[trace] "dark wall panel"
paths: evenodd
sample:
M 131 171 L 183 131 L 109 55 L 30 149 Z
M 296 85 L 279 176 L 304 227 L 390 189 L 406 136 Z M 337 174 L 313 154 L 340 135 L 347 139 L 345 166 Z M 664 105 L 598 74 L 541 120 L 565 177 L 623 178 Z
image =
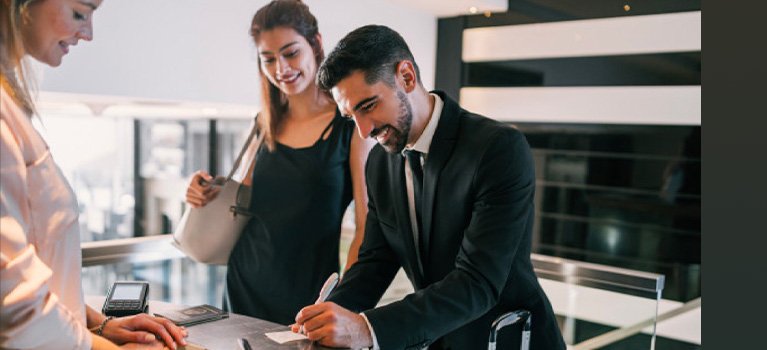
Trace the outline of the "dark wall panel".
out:
M 701 52 L 687 52 L 587 57 L 576 57 L 465 63 L 466 79 L 462 85 L 475 87 L 528 86 L 614 86 L 671 85 L 701 85 Z
M 699 275 L 701 242 L 700 126 L 595 125 L 543 124 L 514 124 L 527 136 L 537 165 L 536 182 L 538 237 L 536 252 L 592 262 L 661 273 L 668 277 L 664 298 L 685 301 L 700 295 Z

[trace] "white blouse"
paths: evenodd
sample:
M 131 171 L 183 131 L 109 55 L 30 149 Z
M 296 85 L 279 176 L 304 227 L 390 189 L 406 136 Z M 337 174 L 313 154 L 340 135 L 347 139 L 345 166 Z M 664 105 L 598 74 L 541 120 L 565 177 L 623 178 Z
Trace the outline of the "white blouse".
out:
M 0 89 L 0 232 L 2 238 L 0 244 L 0 296 L 2 300 L 0 311 L 0 348 L 47 349 L 91 349 L 92 335 L 87 328 L 81 278 L 81 257 L 77 202 L 73 191 L 52 158 L 47 145 L 32 125 L 30 118 L 15 103 L 4 89 Z

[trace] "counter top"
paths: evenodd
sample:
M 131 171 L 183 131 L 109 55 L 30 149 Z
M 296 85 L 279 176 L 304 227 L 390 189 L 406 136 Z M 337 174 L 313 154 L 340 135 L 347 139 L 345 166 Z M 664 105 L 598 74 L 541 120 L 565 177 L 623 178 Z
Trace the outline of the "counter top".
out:
M 298 350 L 331 349 L 306 340 L 289 342 L 285 344 L 279 344 L 266 337 L 264 333 L 290 330 L 287 326 L 242 315 L 230 313 L 229 318 L 186 327 L 189 334 L 187 341 L 204 347 L 209 350 L 228 350 L 239 349 L 237 341 L 238 338 L 246 338 L 253 349 L 274 350 L 284 350 L 289 349 Z M 189 306 L 176 305 L 159 301 L 149 300 L 149 313 L 182 309 Z M 101 310 L 105 296 L 86 296 L 85 300 L 87 304 L 97 310 Z

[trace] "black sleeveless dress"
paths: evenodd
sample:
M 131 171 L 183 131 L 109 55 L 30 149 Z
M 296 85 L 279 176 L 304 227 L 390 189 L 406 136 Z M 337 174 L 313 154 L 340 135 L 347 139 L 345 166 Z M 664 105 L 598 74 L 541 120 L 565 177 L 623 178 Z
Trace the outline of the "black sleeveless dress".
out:
M 355 128 L 353 121 L 343 118 L 337 110 L 336 115 L 322 135 L 318 141 L 310 147 L 296 149 L 277 143 L 272 153 L 265 147 L 261 148 L 252 176 L 251 210 L 255 214 L 245 229 L 230 256 L 223 302 L 225 310 L 287 325 L 294 323 L 295 314 L 303 307 L 314 303 L 323 284 L 330 274 L 339 271 L 339 242 L 342 217 L 352 198 L 352 184 L 349 163 L 350 142 Z

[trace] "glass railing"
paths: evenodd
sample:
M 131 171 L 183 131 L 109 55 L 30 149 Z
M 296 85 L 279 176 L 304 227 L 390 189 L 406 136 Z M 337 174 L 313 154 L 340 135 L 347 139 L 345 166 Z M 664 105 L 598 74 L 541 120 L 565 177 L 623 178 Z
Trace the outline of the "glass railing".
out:
M 655 330 L 664 282 L 664 276 L 655 274 L 534 254 L 530 257 L 540 282 L 551 302 L 561 330 L 569 349 L 655 349 Z M 150 282 L 150 299 L 185 305 L 192 305 L 206 303 L 220 306 L 226 270 L 225 266 L 210 266 L 193 262 L 187 258 L 171 244 L 171 234 L 146 237 L 98 242 L 87 242 L 82 244 L 83 264 L 83 284 L 86 295 L 104 295 L 114 280 L 144 280 Z M 403 297 L 412 290 L 406 279 L 396 279 L 385 298 L 390 302 Z
M 221 306 L 226 270 L 226 266 L 213 266 L 197 263 L 188 258 L 171 244 L 172 238 L 170 234 L 145 237 L 82 243 L 83 270 L 82 268 L 84 295 L 105 295 L 113 282 L 120 280 L 140 280 L 150 282 L 149 298 L 181 305 L 189 305 L 208 304 Z
M 541 284 L 550 300 L 566 343 L 570 349 L 655 349 L 656 327 L 660 299 L 664 284 L 664 276 L 656 274 L 564 259 L 555 257 L 533 254 L 531 258 L 537 275 Z

